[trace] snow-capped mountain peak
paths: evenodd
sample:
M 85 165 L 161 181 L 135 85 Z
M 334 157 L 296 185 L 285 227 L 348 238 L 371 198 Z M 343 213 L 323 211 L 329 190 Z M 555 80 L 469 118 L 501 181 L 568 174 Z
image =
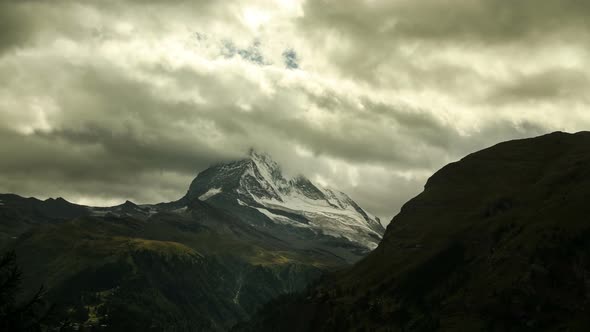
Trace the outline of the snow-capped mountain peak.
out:
M 185 199 L 198 199 L 220 207 L 240 209 L 248 208 L 258 212 L 264 220 L 269 220 L 277 226 L 287 229 L 307 229 L 318 235 L 342 238 L 371 250 L 376 247 L 384 231 L 378 219 L 365 211 L 347 195 L 339 191 L 319 186 L 302 175 L 291 178 L 284 177 L 279 164 L 268 155 L 251 150 L 247 158 L 232 162 L 213 166 L 200 173 L 191 185 Z

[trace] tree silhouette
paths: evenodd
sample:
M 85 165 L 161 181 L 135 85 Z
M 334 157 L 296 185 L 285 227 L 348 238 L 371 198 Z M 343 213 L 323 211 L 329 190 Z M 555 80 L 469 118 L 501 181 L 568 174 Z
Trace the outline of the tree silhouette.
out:
M 48 316 L 49 310 L 48 306 L 43 298 L 44 292 L 44 288 L 40 287 L 38 291 L 29 299 L 20 303 L 18 297 L 21 290 L 20 286 L 22 282 L 22 272 L 16 262 L 16 255 L 14 251 L 9 251 L 0 258 L 0 331 L 12 331 L 16 332 L 25 331 L 33 332 L 38 331 L 42 331 L 42 321 Z

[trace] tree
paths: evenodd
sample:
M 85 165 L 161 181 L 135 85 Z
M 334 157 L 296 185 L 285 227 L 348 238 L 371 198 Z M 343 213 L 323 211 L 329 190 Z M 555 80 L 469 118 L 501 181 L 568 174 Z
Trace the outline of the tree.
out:
M 33 332 L 42 330 L 42 321 L 47 318 L 49 311 L 48 305 L 44 299 L 44 288 L 40 287 L 38 291 L 29 299 L 20 303 L 18 298 L 22 281 L 22 271 L 18 266 L 16 260 L 16 255 L 14 251 L 9 251 L 0 258 L 0 331 L 15 331 L 13 332 L 28 331 Z

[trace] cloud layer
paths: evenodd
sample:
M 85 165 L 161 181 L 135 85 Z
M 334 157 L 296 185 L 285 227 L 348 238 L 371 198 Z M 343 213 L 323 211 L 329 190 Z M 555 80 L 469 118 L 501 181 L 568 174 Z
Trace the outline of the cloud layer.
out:
M 0 173 L 0 191 L 45 197 L 58 195 L 85 204 L 115 204 L 127 199 L 145 203 L 176 199 L 184 193 L 191 179 L 209 164 L 242 156 L 251 147 L 271 153 L 289 173 L 302 173 L 319 182 L 343 190 L 371 212 L 389 221 L 404 202 L 420 191 L 427 177 L 445 164 L 496 142 L 558 130 L 577 131 L 589 128 L 590 48 L 588 40 L 590 6 L 581 1 L 533 0 L 515 1 L 485 0 L 413 1 L 325 0 L 137 1 L 0 0 Z

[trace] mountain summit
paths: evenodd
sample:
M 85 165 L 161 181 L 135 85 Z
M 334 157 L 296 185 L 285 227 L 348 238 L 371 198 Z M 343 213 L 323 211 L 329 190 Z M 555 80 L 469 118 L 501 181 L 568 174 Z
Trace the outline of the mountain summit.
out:
M 243 216 L 252 225 L 269 229 L 273 235 L 290 241 L 289 242 L 321 238 L 344 242 L 336 246 L 358 247 L 360 251 L 374 250 L 385 231 L 379 220 L 365 211 L 347 195 L 338 191 L 318 186 L 302 175 L 291 178 L 285 177 L 279 165 L 268 155 L 251 150 L 247 158 L 240 160 L 213 166 L 198 174 L 190 186 L 186 195 L 181 201 L 186 203 L 196 199 Z M 297 238 L 293 238 L 293 234 L 298 234 Z
M 267 154 L 250 151 L 248 158 L 215 165 L 199 173 L 192 182 L 186 194 L 178 200 L 167 203 L 137 205 L 129 201 L 114 207 L 89 207 L 58 200 L 39 201 L 31 198 L 27 200 L 5 197 L 7 203 L 0 211 L 10 211 L 10 219 L 20 220 L 11 226 L 0 227 L 0 239 L 9 239 L 19 235 L 31 226 L 51 220 L 61 220 L 83 216 L 100 217 L 132 218 L 147 221 L 168 213 L 173 219 L 194 215 L 208 215 L 210 208 L 233 218 L 223 217 L 222 220 L 234 219 L 230 232 L 241 237 L 251 237 L 251 230 L 258 234 L 255 241 L 279 243 L 288 250 L 302 250 L 313 255 L 330 256 L 344 264 L 356 262 L 377 246 L 385 231 L 378 218 L 368 213 L 344 193 L 317 185 L 302 175 L 291 178 L 284 176 L 280 166 Z M 217 229 L 225 227 L 218 224 L 208 225 Z M 34 211 L 46 211 L 42 215 Z

